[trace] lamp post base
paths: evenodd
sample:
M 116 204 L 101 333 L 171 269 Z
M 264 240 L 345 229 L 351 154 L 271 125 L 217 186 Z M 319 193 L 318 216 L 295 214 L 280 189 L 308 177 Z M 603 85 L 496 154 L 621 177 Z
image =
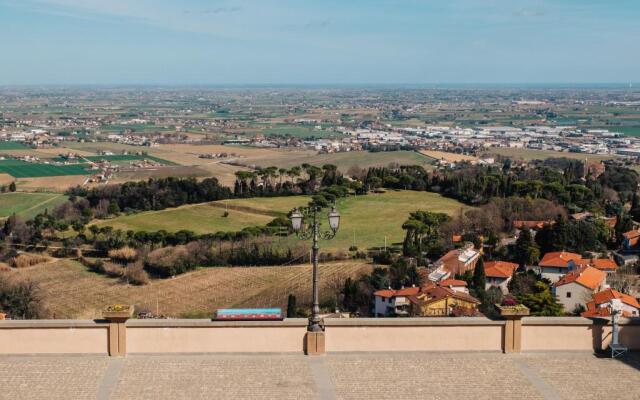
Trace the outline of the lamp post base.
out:
M 310 356 L 323 355 L 325 352 L 325 332 L 307 332 L 305 336 L 305 354 Z

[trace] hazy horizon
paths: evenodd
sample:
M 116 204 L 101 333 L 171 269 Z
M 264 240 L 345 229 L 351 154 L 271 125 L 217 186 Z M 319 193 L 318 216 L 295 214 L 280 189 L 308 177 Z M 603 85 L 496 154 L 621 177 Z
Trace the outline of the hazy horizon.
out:
M 2 39 L 4 62 L 0 64 L 0 86 L 44 85 L 265 86 L 318 85 L 322 86 L 491 85 L 623 85 L 640 81 L 640 3 L 632 0 L 620 0 L 613 3 L 603 0 L 424 0 L 356 0 L 352 1 L 268 0 L 137 0 L 0 0 L 0 35 Z

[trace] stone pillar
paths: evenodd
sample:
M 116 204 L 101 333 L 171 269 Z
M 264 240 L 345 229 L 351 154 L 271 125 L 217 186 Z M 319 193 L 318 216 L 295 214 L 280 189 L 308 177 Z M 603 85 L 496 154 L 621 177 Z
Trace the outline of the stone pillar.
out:
M 503 316 L 506 318 L 506 322 L 504 330 L 503 345 L 503 353 L 521 353 L 522 333 L 522 315 L 511 315 L 509 316 Z
M 110 356 L 118 357 L 122 357 L 126 356 L 126 321 L 132 316 L 133 307 L 129 307 L 124 310 L 112 311 L 107 310 L 103 312 L 103 316 L 109 323 L 108 343 L 109 353 Z
M 307 332 L 305 336 L 305 354 L 313 356 L 319 355 L 323 355 L 325 352 L 325 332 Z

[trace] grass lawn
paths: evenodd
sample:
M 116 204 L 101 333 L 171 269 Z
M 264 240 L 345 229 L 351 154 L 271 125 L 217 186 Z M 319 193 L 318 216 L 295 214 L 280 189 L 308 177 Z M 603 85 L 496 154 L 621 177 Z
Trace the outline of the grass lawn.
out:
M 607 126 L 602 129 L 607 129 L 613 132 L 618 132 L 623 133 L 627 136 L 637 137 L 640 136 L 640 126 Z
M 78 175 L 87 175 L 91 173 L 86 170 L 87 165 L 80 164 L 59 166 L 50 164 L 32 163 L 13 159 L 11 160 L 0 160 L 0 173 L 5 173 L 17 178 L 40 177 Z
M 29 149 L 29 147 L 28 147 L 23 144 L 19 142 L 11 141 L 0 141 L 0 150 L 20 150 Z
M 382 194 L 371 194 L 364 196 L 354 196 L 338 200 L 337 207 L 342 216 L 341 228 L 334 239 L 322 245 L 326 249 L 348 249 L 353 243 L 361 249 L 385 245 L 385 239 L 388 245 L 401 241 L 405 235 L 401 227 L 411 211 L 424 210 L 454 214 L 466 205 L 433 193 L 408 191 L 389 191 Z M 248 226 L 264 225 L 277 216 L 283 216 L 294 207 L 307 205 L 309 198 L 305 196 L 241 199 L 186 206 L 166 210 L 141 213 L 98 222 L 99 226 L 112 226 L 117 229 L 128 230 L 144 230 L 151 231 L 163 229 L 167 231 L 190 230 L 200 234 L 222 231 L 236 231 Z M 229 217 L 223 217 L 226 208 L 229 213 Z M 323 217 L 323 224 L 327 228 L 326 218 Z
M 275 217 L 268 215 L 230 209 L 229 216 L 224 217 L 225 208 L 215 204 L 205 203 L 206 204 L 188 205 L 172 209 L 139 213 L 98 222 L 98 226 L 111 226 L 116 229 L 141 231 L 151 231 L 164 230 L 169 231 L 190 230 L 200 234 L 222 231 L 237 231 L 249 226 L 264 225 Z
M 262 130 L 262 133 L 267 136 L 272 135 L 288 135 L 301 138 L 318 137 L 339 137 L 344 136 L 337 132 L 319 130 L 309 126 L 298 126 L 284 125 L 286 126 L 271 128 L 266 128 Z
M 517 159 L 527 160 L 536 160 L 534 159 L 544 160 L 550 158 L 563 158 L 598 161 L 614 159 L 619 156 L 613 155 L 599 155 L 579 153 L 561 152 L 546 150 L 518 149 L 516 148 L 494 148 L 486 150 L 483 154 L 487 156 L 494 155 L 500 155 Z
M 8 217 L 14 214 L 14 213 L 26 219 L 33 217 L 46 209 L 51 210 L 67 200 L 67 196 L 61 194 L 51 193 L 30 193 L 15 192 L 0 194 L 0 217 Z
M 277 158 L 266 157 L 256 161 L 256 164 L 263 167 L 267 167 L 273 165 L 288 168 L 304 163 L 308 163 L 312 165 L 321 166 L 325 164 L 331 164 L 335 165 L 345 174 L 351 166 L 357 166 L 362 168 L 379 167 L 385 167 L 390 164 L 409 165 L 420 165 L 426 167 L 433 165 L 434 159 L 413 151 L 372 152 L 364 151 L 349 152 L 325 154 L 298 154 L 293 153 L 287 154 L 287 157 Z

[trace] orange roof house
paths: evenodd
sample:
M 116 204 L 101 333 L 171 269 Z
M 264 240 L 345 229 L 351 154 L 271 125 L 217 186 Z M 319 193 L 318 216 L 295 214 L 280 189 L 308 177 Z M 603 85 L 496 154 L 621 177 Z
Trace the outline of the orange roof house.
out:
M 563 276 L 553 284 L 553 291 L 566 312 L 576 312 L 581 307 L 585 307 L 596 292 L 603 290 L 605 286 L 607 273 L 590 266 L 582 265 Z
M 637 299 L 629 295 L 622 293 L 610 288 L 594 294 L 593 301 L 587 303 L 587 310 L 580 315 L 586 317 L 607 317 L 611 315 L 610 304 L 611 300 L 618 299 L 623 303 L 623 307 L 622 316 L 631 317 L 640 315 L 640 304 Z
M 617 265 L 615 261 L 611 259 L 592 259 L 589 261 L 589 265 L 594 267 L 600 270 L 605 272 L 612 273 L 616 271 L 618 266 Z
M 501 261 L 489 261 L 484 264 L 485 273 L 486 277 L 504 278 L 504 279 L 512 277 L 514 272 L 518 268 L 518 264 L 509 262 Z
M 480 252 L 476 250 L 472 244 L 471 244 L 462 248 L 451 250 L 435 262 L 436 270 L 429 274 L 428 279 L 434 282 L 438 282 L 456 274 L 462 274 L 469 270 L 473 270 L 480 256 Z
M 409 315 L 410 305 L 408 297 L 416 295 L 420 292 L 420 288 L 416 287 L 409 287 L 407 288 L 403 288 L 398 290 L 388 289 L 379 290 L 373 293 L 375 301 L 374 307 L 375 307 L 375 316 L 405 315 L 403 316 Z
M 504 294 L 508 293 L 508 285 L 518 267 L 518 264 L 504 261 L 489 261 L 484 264 L 486 279 L 485 289 L 489 289 L 491 287 L 498 287 Z
M 557 287 L 575 282 L 583 286 L 592 290 L 598 289 L 604 282 L 606 278 L 606 273 L 590 266 L 581 266 L 565 275 L 560 280 L 553 284 L 554 287 Z
M 637 246 L 639 241 L 640 241 L 640 231 L 638 230 L 633 230 L 623 233 L 623 247 L 626 249 L 631 249 Z
M 415 316 L 448 316 L 454 313 L 455 308 L 465 310 L 464 315 L 472 315 L 476 313 L 476 309 L 480 301 L 466 293 L 454 290 L 448 287 L 436 286 L 429 289 L 409 298 L 411 305 L 411 314 Z
M 584 261 L 580 255 L 575 253 L 562 251 L 560 252 L 554 252 L 546 253 L 540 261 L 538 265 L 542 267 L 565 268 L 569 268 L 570 263 L 579 264 Z

